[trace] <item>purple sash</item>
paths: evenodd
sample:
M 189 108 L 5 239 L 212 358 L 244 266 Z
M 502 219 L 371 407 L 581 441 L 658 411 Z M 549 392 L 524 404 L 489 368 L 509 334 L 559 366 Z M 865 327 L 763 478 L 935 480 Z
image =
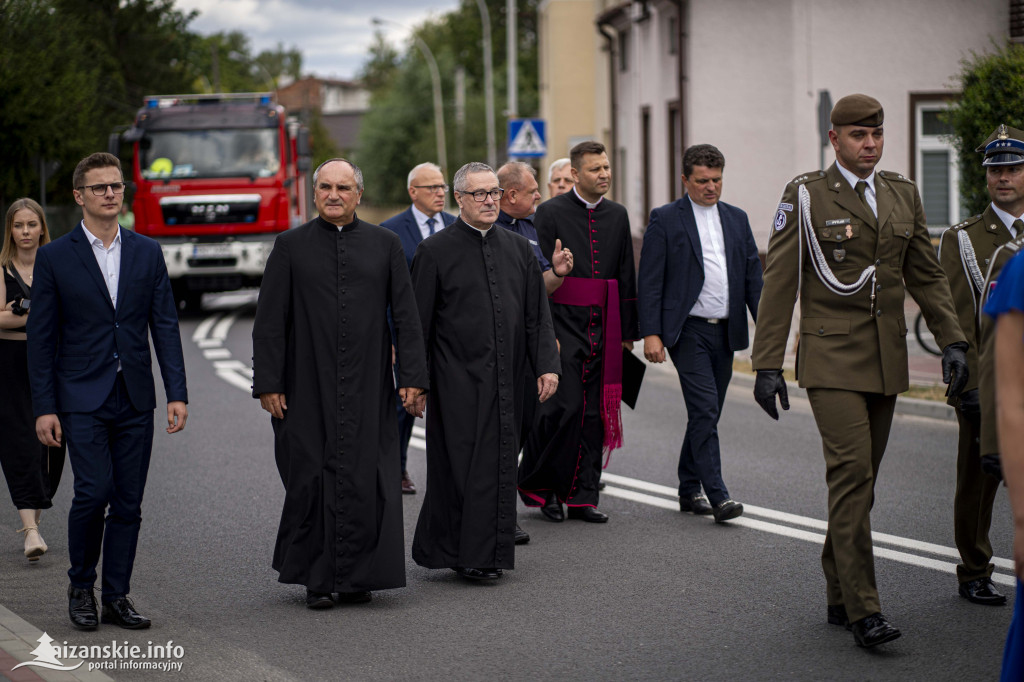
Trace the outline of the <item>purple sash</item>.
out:
M 554 303 L 577 306 L 598 306 L 602 308 L 603 337 L 601 414 L 604 427 L 604 448 L 606 455 L 606 467 L 612 450 L 620 448 L 623 443 L 621 416 L 622 378 L 622 347 L 618 282 L 614 279 L 590 279 L 574 277 L 567 277 L 559 288 L 551 295 L 550 300 Z

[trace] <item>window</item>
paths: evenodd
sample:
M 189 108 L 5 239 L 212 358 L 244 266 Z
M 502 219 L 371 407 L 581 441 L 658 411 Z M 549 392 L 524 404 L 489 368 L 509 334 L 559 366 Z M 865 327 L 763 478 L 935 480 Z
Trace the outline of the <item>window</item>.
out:
M 1018 41 L 1024 40 L 1024 0 L 1010 0 L 1009 19 L 1009 34 L 1011 39 Z
M 667 34 L 668 54 L 673 55 L 677 54 L 678 48 L 678 30 L 677 17 L 673 15 L 668 17 L 667 26 L 668 36 Z
M 967 216 L 962 213 L 958 186 L 959 176 L 957 165 L 957 155 L 950 138 L 952 128 L 940 119 L 941 114 L 947 106 L 945 100 L 917 101 L 914 110 L 915 148 L 914 161 L 915 175 L 929 227 L 942 229 L 958 222 Z

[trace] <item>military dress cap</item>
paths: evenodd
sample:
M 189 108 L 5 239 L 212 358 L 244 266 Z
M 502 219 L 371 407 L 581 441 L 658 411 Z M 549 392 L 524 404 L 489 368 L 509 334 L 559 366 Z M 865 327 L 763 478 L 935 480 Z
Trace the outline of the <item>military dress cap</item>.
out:
M 1006 166 L 1024 164 L 1024 131 L 1001 124 L 976 151 L 983 151 L 985 155 L 982 166 Z
M 834 106 L 831 113 L 830 120 L 833 126 L 850 125 L 873 127 L 877 127 L 883 124 L 884 115 L 883 108 L 880 102 L 874 98 L 863 94 L 854 94 L 840 98 Z

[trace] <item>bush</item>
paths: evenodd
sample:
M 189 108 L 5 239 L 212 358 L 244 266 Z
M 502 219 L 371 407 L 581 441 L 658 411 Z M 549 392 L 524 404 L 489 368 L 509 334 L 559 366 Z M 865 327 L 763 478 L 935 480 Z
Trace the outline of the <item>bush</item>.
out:
M 960 190 L 964 205 L 970 214 L 981 213 L 990 202 L 980 155 L 975 150 L 1001 123 L 1024 130 L 1024 45 L 1009 43 L 1002 46 L 995 45 L 992 54 L 973 54 L 962 62 L 962 70 L 956 79 L 962 96 L 945 114 L 945 120 L 952 126 L 954 142 L 959 156 Z

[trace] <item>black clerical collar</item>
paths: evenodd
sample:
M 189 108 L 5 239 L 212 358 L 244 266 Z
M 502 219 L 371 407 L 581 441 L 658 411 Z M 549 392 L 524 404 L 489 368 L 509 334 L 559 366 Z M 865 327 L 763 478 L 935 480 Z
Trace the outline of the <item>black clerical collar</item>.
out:
M 339 232 L 347 232 L 353 230 L 359 222 L 358 216 L 354 214 L 352 222 L 339 227 L 339 226 L 326 220 L 320 216 L 317 217 L 317 222 L 322 228 Z
M 477 235 L 480 239 L 485 239 L 488 235 L 494 231 L 495 226 L 497 223 L 492 224 L 490 228 L 485 231 L 475 227 L 462 220 L 460 216 L 458 223 L 465 228 L 465 231 L 469 234 Z

